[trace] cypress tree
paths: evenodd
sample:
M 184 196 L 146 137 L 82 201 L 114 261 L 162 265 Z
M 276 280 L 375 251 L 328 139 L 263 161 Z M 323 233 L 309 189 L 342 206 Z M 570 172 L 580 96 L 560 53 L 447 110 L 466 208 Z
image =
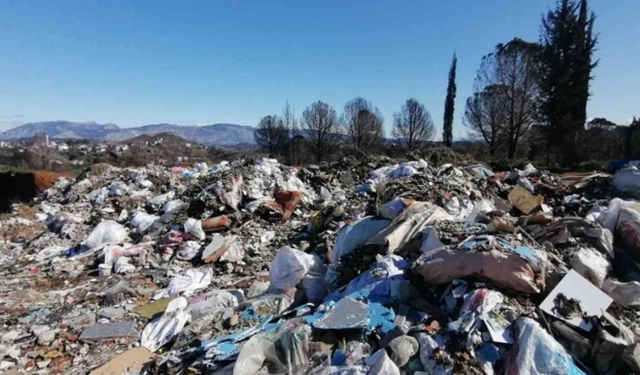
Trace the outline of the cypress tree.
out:
M 564 164 L 574 164 L 578 162 L 579 139 L 584 130 L 589 89 L 593 69 L 597 63 L 591 62 L 597 39 L 593 34 L 594 14 L 589 14 L 587 0 L 559 0 L 556 9 L 549 12 L 542 20 L 540 68 L 541 103 L 540 110 L 541 120 L 547 127 L 548 151 L 558 151 Z
M 451 147 L 453 139 L 452 131 L 454 112 L 454 105 L 456 93 L 456 85 L 455 80 L 456 76 L 457 58 L 455 52 L 454 54 L 449 72 L 449 78 L 445 102 L 443 132 L 443 141 L 446 147 Z

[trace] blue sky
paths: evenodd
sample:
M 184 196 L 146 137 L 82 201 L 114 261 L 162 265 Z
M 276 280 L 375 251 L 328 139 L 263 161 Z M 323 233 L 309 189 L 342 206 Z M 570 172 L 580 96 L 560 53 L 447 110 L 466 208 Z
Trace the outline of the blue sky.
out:
M 361 95 L 379 107 L 390 130 L 392 116 L 409 97 L 417 97 L 430 111 L 440 134 L 449 63 L 455 51 L 459 57 L 454 134 L 459 137 L 467 133 L 461 123 L 465 100 L 471 93 L 473 80 L 482 55 L 491 52 L 494 46 L 516 36 L 537 42 L 541 15 L 554 4 L 553 0 L 453 0 L 315 1 L 295 0 L 160 1 L 130 1 L 4 0 L 0 8 L 0 130 L 22 122 L 56 120 L 111 122 L 124 127 L 163 122 L 200 124 L 222 122 L 255 125 L 263 115 L 279 113 L 288 98 L 298 113 L 314 101 L 323 100 L 340 110 L 347 100 Z M 600 59 L 587 114 L 626 123 L 631 116 L 640 114 L 640 79 L 638 37 L 640 33 L 640 0 L 590 0 L 590 6 L 598 15 L 596 30 L 601 36 L 596 57 Z

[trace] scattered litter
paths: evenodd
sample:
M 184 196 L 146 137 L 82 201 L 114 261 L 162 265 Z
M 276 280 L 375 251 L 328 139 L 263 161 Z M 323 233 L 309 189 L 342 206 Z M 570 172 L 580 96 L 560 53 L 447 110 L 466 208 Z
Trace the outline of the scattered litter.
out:
M 425 161 L 370 156 L 360 161 L 351 157 L 315 166 L 288 167 L 271 158 L 214 163 L 199 160 L 173 168 L 151 164 L 140 168 L 122 168 L 106 165 L 91 165 L 77 180 L 61 179 L 29 205 L 13 204 L 9 216 L 0 219 L 0 305 L 8 307 L 0 312 L 5 329 L 0 338 L 0 369 L 23 373 L 79 373 L 356 374 L 535 374 L 632 373 L 640 371 L 640 348 L 634 333 L 639 325 L 640 281 L 640 202 L 620 199 L 635 196 L 637 169 L 621 169 L 615 177 L 599 173 L 558 175 L 527 165 L 523 170 L 497 171 L 448 150 L 429 150 Z

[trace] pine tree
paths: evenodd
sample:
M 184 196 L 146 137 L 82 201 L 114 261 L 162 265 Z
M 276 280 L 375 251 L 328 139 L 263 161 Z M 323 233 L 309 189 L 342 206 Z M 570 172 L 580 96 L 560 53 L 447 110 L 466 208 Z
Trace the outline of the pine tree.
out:
M 457 58 L 455 52 L 454 54 L 449 72 L 449 78 L 445 103 L 444 113 L 443 130 L 443 141 L 446 147 L 451 147 L 453 139 L 452 131 L 454 112 L 454 105 L 456 94 L 456 85 L 455 81 L 456 75 Z
M 589 15 L 587 0 L 559 0 L 556 9 L 548 12 L 542 21 L 541 43 L 543 47 L 540 60 L 541 109 L 540 113 L 542 122 L 547 125 L 547 135 L 549 151 L 559 151 L 565 164 L 575 164 L 578 160 L 578 140 L 584 130 L 589 89 L 593 69 L 597 63 L 591 62 L 597 39 L 593 34 L 594 14 Z

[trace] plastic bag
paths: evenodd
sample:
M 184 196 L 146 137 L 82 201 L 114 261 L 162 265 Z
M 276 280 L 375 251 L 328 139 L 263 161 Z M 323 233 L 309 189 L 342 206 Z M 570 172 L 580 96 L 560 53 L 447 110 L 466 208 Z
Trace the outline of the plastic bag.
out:
M 445 211 L 454 217 L 455 221 L 463 221 L 473 212 L 474 208 L 474 203 L 470 200 L 466 199 L 464 200 L 457 197 L 453 197 L 444 207 Z
M 270 287 L 279 290 L 284 290 L 292 288 L 298 285 L 317 260 L 314 256 L 292 248 L 288 246 L 283 246 L 278 252 L 272 262 L 269 275 L 270 279 Z
M 448 375 L 453 373 L 452 369 L 447 369 L 442 365 L 445 363 L 453 363 L 449 353 L 445 348 L 448 339 L 442 335 L 437 335 L 433 337 L 424 332 L 420 332 L 415 336 L 420 346 L 420 361 L 428 374 Z M 440 357 L 438 361 L 433 357 L 436 352 L 440 352 Z M 445 350 L 440 350 L 441 348 Z
M 345 363 L 347 365 L 357 365 L 362 364 L 364 359 L 370 356 L 371 352 L 371 348 L 368 344 L 358 341 L 351 341 L 347 343 L 346 352 L 347 357 Z
M 269 282 L 265 282 L 257 280 L 252 283 L 247 292 L 247 298 L 252 298 L 262 294 L 263 293 L 269 288 L 270 284 Z
M 135 266 L 129 263 L 132 260 L 128 257 L 122 256 L 116 259 L 113 265 L 114 272 L 118 274 L 125 274 L 134 272 L 136 270 Z
M 175 195 L 175 191 L 170 191 L 166 193 L 161 195 L 155 196 L 155 197 L 151 199 L 149 203 L 154 206 L 160 206 L 164 204 L 166 202 L 172 199 Z
M 606 277 L 611 268 L 609 261 L 602 255 L 594 250 L 587 248 L 580 248 L 572 252 L 571 255 L 570 264 L 573 269 L 593 284 L 599 288 L 601 288 Z
M 370 375 L 400 375 L 400 371 L 397 365 L 393 362 L 384 349 L 380 349 L 364 362 L 368 365 L 372 367 L 367 374 Z
M 528 176 L 536 173 L 537 171 L 537 169 L 530 163 L 525 166 L 521 173 L 524 176 Z
M 167 215 L 174 211 L 175 211 L 179 209 L 185 205 L 186 204 L 182 201 L 178 199 L 174 200 L 173 200 L 166 202 L 163 206 L 163 211 L 165 215 Z
M 330 255 L 331 263 L 335 264 L 341 257 L 350 253 L 357 248 L 362 245 L 375 234 L 388 227 L 392 220 L 380 219 L 369 216 L 371 217 L 366 217 L 342 228 L 337 237 L 334 246 L 333 251 Z
M 58 256 L 63 254 L 62 253 L 68 248 L 56 245 L 54 245 L 45 248 L 38 252 L 38 253 L 35 258 L 36 261 L 39 262 Z
M 201 246 L 198 242 L 194 241 L 186 241 L 179 244 L 179 249 L 176 256 L 179 259 L 188 261 L 191 260 L 197 256 L 200 250 Z
M 550 335 L 535 321 L 529 318 L 520 318 L 514 323 L 517 333 L 517 339 L 516 343 L 511 350 L 505 365 L 505 375 L 531 375 L 542 374 L 573 375 L 582 375 L 585 373 L 577 367 L 570 356 L 561 345 Z
M 615 175 L 613 179 L 613 183 L 618 190 L 630 193 L 636 195 L 640 196 L 640 172 L 637 167 L 631 166 L 618 171 Z
M 263 367 L 265 363 L 269 363 L 269 374 L 285 374 L 286 370 L 278 357 L 276 349 L 270 339 L 263 334 L 259 334 L 249 339 L 243 347 L 235 363 L 233 375 L 254 375 Z
M 308 302 L 318 304 L 325 298 L 328 292 L 328 288 L 326 284 L 325 277 L 327 272 L 327 268 L 317 256 L 314 256 L 314 261 L 311 267 L 307 273 L 303 278 L 300 287 L 304 292 Z
M 181 332 L 186 324 L 189 320 L 189 314 L 186 310 L 188 303 L 185 297 L 181 297 L 171 301 L 163 314 L 160 318 L 149 323 L 144 329 L 141 336 L 141 345 L 153 352 L 154 352 L 173 339 L 177 334 Z
M 388 347 L 392 350 L 391 359 L 397 366 L 401 368 L 407 364 L 411 358 L 418 352 L 419 346 L 418 341 L 414 337 L 403 335 L 393 339 L 389 342 Z
M 640 309 L 640 283 L 636 281 L 624 282 L 620 282 L 609 279 L 605 279 L 602 285 L 602 290 L 604 291 L 618 304 L 625 307 L 630 308 Z
M 145 233 L 148 228 L 160 217 L 153 215 L 151 215 L 145 212 L 139 211 L 135 213 L 130 222 L 130 226 L 137 229 L 139 233 Z
M 495 175 L 493 171 L 488 167 L 482 164 L 476 164 L 463 168 L 466 170 L 474 176 L 475 178 L 486 179 Z
M 636 201 L 626 201 L 619 198 L 614 198 L 609 203 L 608 207 L 604 208 L 594 208 L 590 213 L 591 216 L 601 223 L 603 227 L 609 229 L 612 233 L 616 231 L 618 225 L 618 221 L 621 209 L 626 208 L 632 209 L 636 211 L 640 211 L 640 203 Z
M 599 226 L 594 227 L 585 227 L 582 232 L 587 236 L 597 240 L 596 244 L 599 249 L 605 251 L 612 259 L 615 258 L 615 255 L 613 247 L 613 235 L 611 231 L 606 228 L 603 228 Z
M 187 312 L 188 311 L 194 321 L 200 318 L 230 307 L 236 307 L 243 299 L 241 291 L 233 291 L 234 293 L 224 290 L 213 290 L 204 294 L 194 297 L 189 304 Z
M 98 224 L 84 242 L 84 245 L 91 249 L 95 249 L 107 244 L 114 244 L 123 242 L 127 237 L 127 232 L 125 228 L 117 222 L 110 220 L 106 220 Z
M 184 224 L 184 228 L 186 233 L 188 233 L 192 235 L 200 240 L 204 240 L 206 237 L 205 233 L 202 227 L 202 223 L 200 220 L 192 219 L 194 218 L 189 218 Z
M 486 199 L 484 199 L 474 205 L 474 207 L 470 214 L 465 218 L 465 223 L 470 224 L 475 222 L 480 214 L 490 212 L 496 210 L 492 202 Z
M 185 296 L 189 296 L 197 290 L 206 288 L 212 282 L 212 271 L 209 267 L 202 269 L 190 269 L 186 271 L 184 275 L 179 275 L 173 278 L 169 283 L 166 289 L 159 290 L 153 297 L 154 301 L 163 298 L 175 297 L 181 294 Z
M 234 375 L 254 374 L 266 365 L 269 374 L 298 374 L 307 366 L 310 354 L 309 345 L 312 331 L 310 326 L 306 324 L 300 319 L 295 319 L 284 322 L 277 330 L 261 333 L 254 336 L 244 345 L 239 355 L 234 368 Z
M 622 208 L 620 211 L 617 227 L 617 233 L 622 240 L 633 250 L 633 256 L 636 260 L 640 260 L 640 209 Z
M 310 326 L 305 324 L 283 332 L 278 341 L 280 347 L 282 351 L 283 362 L 288 374 L 299 374 L 303 368 L 305 368 L 309 360 L 309 345 L 311 338 L 312 330 Z

